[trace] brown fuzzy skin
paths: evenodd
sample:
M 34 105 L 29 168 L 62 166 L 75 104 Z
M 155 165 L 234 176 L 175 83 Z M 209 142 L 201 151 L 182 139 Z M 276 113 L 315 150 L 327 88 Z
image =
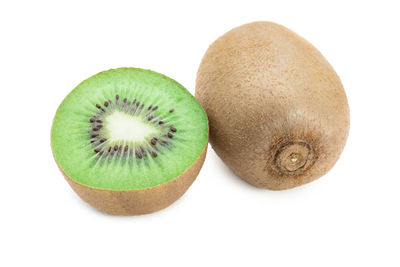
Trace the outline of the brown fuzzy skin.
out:
M 344 89 L 338 76 L 320 52 L 304 39 L 281 25 L 269 22 L 255 22 L 233 29 L 215 41 L 208 49 L 198 70 L 196 85 L 196 96 L 208 115 L 210 126 L 210 143 L 221 159 L 239 176 L 246 181 L 258 187 L 276 190 L 292 188 L 313 181 L 326 173 L 334 166 L 344 147 L 348 134 L 350 121 L 348 103 Z
M 187 190 L 196 178 L 204 162 L 207 149 L 207 144 L 205 149 L 194 163 L 179 176 L 165 183 L 149 188 L 133 190 L 111 190 L 96 188 L 80 184 L 68 177 L 60 167 L 60 169 L 69 184 L 76 193 L 86 202 L 98 209 L 104 212 L 115 215 L 123 215 L 127 216 L 147 214 L 166 208 L 182 196 Z

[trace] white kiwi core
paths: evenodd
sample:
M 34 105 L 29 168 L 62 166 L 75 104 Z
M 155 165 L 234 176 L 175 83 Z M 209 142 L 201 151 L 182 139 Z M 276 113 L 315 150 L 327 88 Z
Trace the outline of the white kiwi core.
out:
M 139 116 L 132 116 L 128 114 L 119 111 L 115 111 L 111 114 L 105 118 L 105 128 L 108 133 L 110 143 L 111 142 L 129 142 L 136 143 L 143 142 L 150 137 L 151 137 L 160 133 L 159 130 L 148 123 L 144 121 L 143 117 Z

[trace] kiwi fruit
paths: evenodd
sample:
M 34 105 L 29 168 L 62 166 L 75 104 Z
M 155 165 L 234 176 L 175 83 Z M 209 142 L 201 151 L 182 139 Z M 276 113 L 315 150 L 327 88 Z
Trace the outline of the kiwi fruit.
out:
M 233 172 L 249 183 L 261 188 L 277 190 L 292 188 L 312 181 L 322 176 L 332 168 L 338 159 L 344 147 L 348 134 L 350 121 L 348 103 L 344 89 L 338 76 L 320 52 L 304 39 L 287 28 L 271 22 L 253 22 L 231 30 L 211 44 L 203 58 L 197 74 L 196 87 L 196 96 L 208 115 L 210 126 L 210 142 L 214 150 Z
M 205 159 L 208 140 L 208 122 L 206 114 L 196 99 L 182 86 L 172 79 L 153 71 L 134 68 L 120 68 L 99 73 L 79 84 L 63 101 L 56 112 L 51 131 L 51 144 L 54 157 L 58 166 L 72 188 L 82 199 L 98 209 L 107 213 L 119 215 L 136 215 L 149 213 L 165 208 L 182 196 L 196 178 Z

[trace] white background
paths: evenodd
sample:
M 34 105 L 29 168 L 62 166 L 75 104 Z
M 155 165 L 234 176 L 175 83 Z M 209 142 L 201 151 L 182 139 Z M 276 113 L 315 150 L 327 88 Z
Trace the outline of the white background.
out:
M 1 1 L 0 6 L 0 147 L 1 205 L 0 234 L 0 266 L 308 266 L 400 266 L 400 261 L 400 129 L 399 123 L 400 23 L 398 1 L 216 1 L 74 1 L 38 1 Z M 55 111 L 64 97 L 81 81 L 103 70 L 126 66 L 148 68 L 172 77 L 194 93 L 196 70 L 209 44 L 231 28 L 257 20 L 275 21 L 293 30 L 314 44 L 331 63 L 343 81 L 349 100 L 351 112 L 351 130 L 347 145 L 335 168 L 319 180 L 295 189 L 277 192 L 258 189 L 247 184 L 231 173 L 211 149 L 198 179 L 183 197 L 167 209 L 150 215 L 135 217 L 108 216 L 95 210 L 79 199 L 64 180 L 52 157 L 50 146 L 50 128 Z

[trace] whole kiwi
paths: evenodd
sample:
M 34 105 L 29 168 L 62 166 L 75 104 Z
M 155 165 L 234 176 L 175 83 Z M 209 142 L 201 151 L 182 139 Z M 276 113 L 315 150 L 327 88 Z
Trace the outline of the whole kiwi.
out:
M 332 168 L 338 159 L 344 147 L 349 132 L 349 106 L 344 89 L 339 78 L 331 66 L 315 47 L 297 34 L 282 26 L 271 22 L 255 22 L 235 28 L 216 40 L 208 49 L 199 67 L 196 83 L 196 96 L 208 115 L 210 126 L 210 143 L 218 155 L 236 174 L 249 183 L 258 187 L 276 190 L 292 188 L 312 181 L 322 176 Z

